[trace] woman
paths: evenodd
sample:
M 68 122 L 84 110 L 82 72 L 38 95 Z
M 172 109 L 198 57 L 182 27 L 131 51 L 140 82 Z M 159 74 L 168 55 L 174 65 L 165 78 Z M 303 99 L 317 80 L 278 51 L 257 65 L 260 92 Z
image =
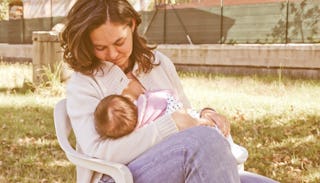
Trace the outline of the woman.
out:
M 224 183 L 240 182 L 235 160 L 232 156 L 228 143 L 218 132 L 209 127 L 201 126 L 188 115 L 178 111 L 161 117 L 149 125 L 145 126 L 122 138 L 114 140 L 101 140 L 95 130 L 93 113 L 100 100 L 106 96 L 113 94 L 120 94 L 134 85 L 138 93 L 142 93 L 146 90 L 155 90 L 166 89 L 173 90 L 186 107 L 190 107 L 173 64 L 166 56 L 156 51 L 146 45 L 146 41 L 138 35 L 137 28 L 141 22 L 139 15 L 126 0 L 78 0 L 68 14 L 66 26 L 62 34 L 62 45 L 65 50 L 64 55 L 65 60 L 75 72 L 68 82 L 67 91 L 67 109 L 77 141 L 77 150 L 90 156 L 126 164 L 132 172 L 135 183 L 166 182 L 171 183 L 189 182 Z M 77 182 L 100 182 L 102 175 L 77 167 Z M 206 112 L 226 135 L 230 132 L 230 125 L 225 118 L 209 108 Z M 242 182 L 256 181 L 274 182 L 266 178 L 254 175 L 241 176 Z

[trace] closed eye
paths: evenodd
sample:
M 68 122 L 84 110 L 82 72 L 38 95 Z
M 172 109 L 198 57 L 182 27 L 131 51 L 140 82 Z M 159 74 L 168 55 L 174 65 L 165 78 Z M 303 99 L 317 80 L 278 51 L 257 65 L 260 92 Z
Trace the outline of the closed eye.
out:
M 118 40 L 115 44 L 115 46 L 121 46 L 125 43 L 125 39 L 120 39 L 122 40 Z
M 98 51 L 102 51 L 106 49 L 106 47 L 104 46 L 95 46 L 95 49 Z

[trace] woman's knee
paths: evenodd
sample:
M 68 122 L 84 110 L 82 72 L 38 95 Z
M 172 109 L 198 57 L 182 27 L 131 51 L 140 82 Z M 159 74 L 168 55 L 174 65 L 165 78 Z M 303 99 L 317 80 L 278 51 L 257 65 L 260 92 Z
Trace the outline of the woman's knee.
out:
M 173 135 L 149 150 L 129 164 L 129 166 L 134 176 L 135 180 L 145 180 L 149 181 L 150 177 L 170 177 L 173 181 L 171 182 L 181 182 L 186 174 L 188 175 L 187 179 L 204 180 L 199 182 L 213 182 L 208 180 L 216 179 L 217 175 L 221 180 L 224 176 L 226 180 L 237 179 L 238 174 L 237 173 L 235 159 L 233 163 L 231 156 L 227 155 L 226 151 L 228 151 L 228 143 L 215 129 L 201 126 L 203 127 L 194 127 Z M 150 170 L 150 176 L 146 171 Z M 227 183 L 231 181 L 223 181 Z
M 201 126 L 192 128 L 185 131 L 186 135 L 185 145 L 185 170 L 188 175 L 195 175 L 188 178 L 200 181 L 197 182 L 239 182 L 239 178 L 236 166 L 236 162 L 234 158 L 231 153 L 230 147 L 227 141 L 216 129 L 210 127 Z
M 181 137 L 185 138 L 181 144 L 185 148 L 183 148 L 186 158 L 192 160 L 196 159 L 203 164 L 206 163 L 216 165 L 220 164 L 222 162 L 226 164 L 231 167 L 236 167 L 235 159 L 232 155 L 229 143 L 227 141 L 216 129 L 210 127 L 200 126 L 198 127 L 191 128 L 184 131 Z

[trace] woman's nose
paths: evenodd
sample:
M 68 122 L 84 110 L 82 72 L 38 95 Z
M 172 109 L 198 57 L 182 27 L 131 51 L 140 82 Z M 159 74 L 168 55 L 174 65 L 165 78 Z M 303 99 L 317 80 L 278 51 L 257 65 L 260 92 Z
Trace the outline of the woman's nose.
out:
M 111 60 L 116 59 L 119 53 L 118 52 L 116 48 L 112 47 L 108 49 L 110 50 L 109 51 L 108 55 Z

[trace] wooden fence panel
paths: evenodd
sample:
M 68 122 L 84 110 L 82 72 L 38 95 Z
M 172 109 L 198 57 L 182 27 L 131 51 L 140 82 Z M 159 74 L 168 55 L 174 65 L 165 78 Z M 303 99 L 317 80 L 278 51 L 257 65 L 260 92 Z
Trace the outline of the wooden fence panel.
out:
M 0 21 L 0 43 L 8 43 L 8 21 Z

